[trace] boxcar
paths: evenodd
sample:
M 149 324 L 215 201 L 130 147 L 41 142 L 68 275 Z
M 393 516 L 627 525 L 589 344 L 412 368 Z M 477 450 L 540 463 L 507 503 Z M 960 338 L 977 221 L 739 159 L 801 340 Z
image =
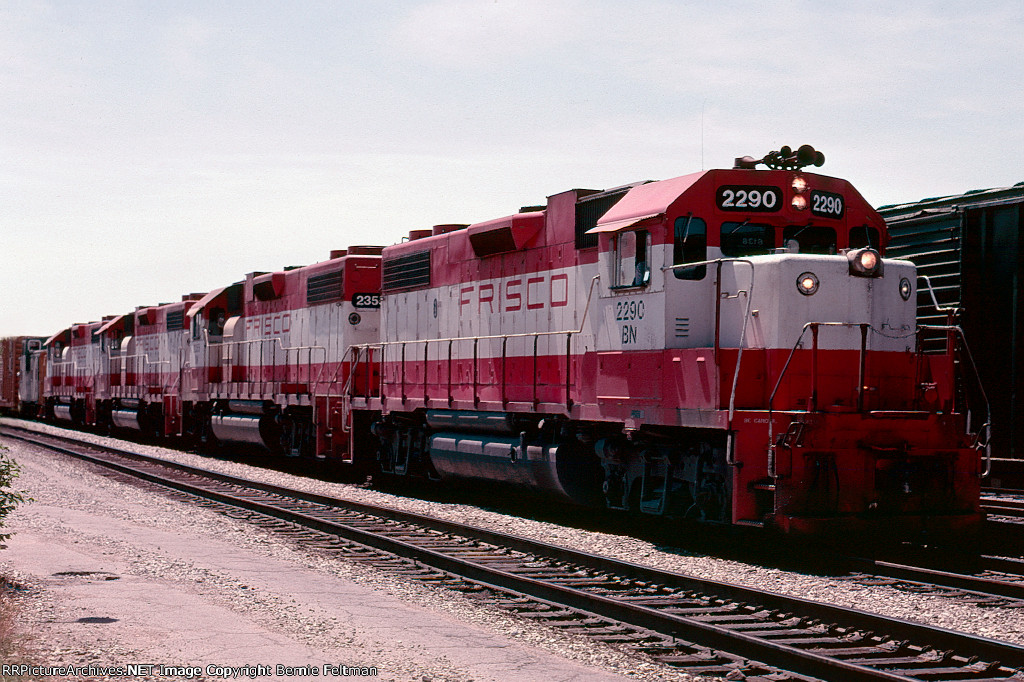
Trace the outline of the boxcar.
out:
M 1024 403 L 1024 370 L 1021 366 L 1024 337 L 1024 298 L 1020 289 L 1024 280 L 1024 182 L 1011 187 L 972 191 L 959 195 L 930 198 L 915 202 L 881 207 L 879 211 L 887 223 L 889 235 L 888 256 L 912 259 L 922 276 L 918 296 L 919 323 L 943 324 L 953 314 L 973 348 L 973 355 L 993 412 L 992 455 L 1004 458 L 1024 458 L 1024 421 L 1016 418 Z M 946 343 L 941 335 L 934 335 L 926 342 L 934 352 Z

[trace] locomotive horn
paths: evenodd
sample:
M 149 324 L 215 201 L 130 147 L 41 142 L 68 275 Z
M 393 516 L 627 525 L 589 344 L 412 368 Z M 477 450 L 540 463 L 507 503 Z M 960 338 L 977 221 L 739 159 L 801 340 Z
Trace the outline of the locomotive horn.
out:
M 750 157 L 744 157 L 736 160 L 735 168 L 754 168 L 758 163 L 762 163 L 771 169 L 798 170 L 809 165 L 820 166 L 824 164 L 825 159 L 824 154 L 815 150 L 811 145 L 803 145 L 794 153 L 790 146 L 783 146 L 777 151 L 769 152 L 762 160 L 751 163 Z
M 824 164 L 825 158 L 823 153 L 814 149 L 811 145 L 804 144 L 797 151 L 796 157 L 798 164 L 802 167 L 810 165 L 820 167 Z
M 797 161 L 801 166 L 805 166 L 813 164 L 815 160 L 816 152 L 814 148 L 810 145 L 806 144 L 801 146 L 800 146 L 797 152 Z

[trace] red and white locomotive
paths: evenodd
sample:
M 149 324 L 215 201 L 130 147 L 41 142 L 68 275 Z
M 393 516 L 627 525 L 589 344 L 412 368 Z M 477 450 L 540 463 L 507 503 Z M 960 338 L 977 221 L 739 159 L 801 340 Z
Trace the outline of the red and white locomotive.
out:
M 389 247 L 384 250 L 382 342 L 360 350 L 382 360 L 381 394 L 354 403 L 382 413 L 374 431 L 382 440 L 379 463 L 384 472 L 433 478 L 500 481 L 578 502 L 649 514 L 681 516 L 722 523 L 764 525 L 799 533 L 872 526 L 893 532 L 963 530 L 979 523 L 979 429 L 971 429 L 956 378 L 955 343 L 945 355 L 922 355 L 917 346 L 915 267 L 909 262 L 882 259 L 886 224 L 848 182 L 802 171 L 821 156 L 808 147 L 794 154 L 788 148 L 761 160 L 777 168 L 755 171 L 756 160 L 741 159 L 733 170 L 715 170 L 601 192 L 573 190 L 549 197 L 546 206 Z
M 182 367 L 183 432 L 204 440 L 256 443 L 289 455 L 332 457 L 351 463 L 356 449 L 367 445 L 350 440 L 352 416 L 345 408 L 348 391 L 366 391 L 376 368 L 353 365 L 350 347 L 378 339 L 381 247 L 356 246 L 331 253 L 331 260 L 273 273 L 251 273 L 242 281 L 207 293 L 187 311 L 188 328 L 182 335 L 186 349 Z M 373 458 L 361 452 L 360 461 Z
M 390 247 L 354 247 L 316 265 L 253 275 L 207 294 L 66 330 L 50 338 L 46 401 L 51 417 L 199 439 L 256 443 L 287 454 L 336 458 L 345 467 L 396 477 L 497 482 L 588 505 L 726 524 L 767 525 L 788 533 L 817 533 L 870 528 L 893 533 L 967 531 L 982 519 L 978 505 L 988 424 L 970 423 L 968 362 L 954 326 L 936 331 L 949 337 L 945 354 L 922 354 L 916 320 L 917 276 L 912 263 L 882 258 L 887 238 L 884 222 L 848 182 L 804 171 L 823 157 L 806 147 L 737 160 L 737 167 L 600 191 L 575 189 L 551 196 L 544 205 L 474 225 L 443 225 L 411 233 L 409 240 Z
M 183 333 L 185 317 L 199 295 L 191 293 L 179 302 L 139 308 L 132 313 L 108 319 L 94 332 L 102 354 L 100 368 L 96 383 L 99 400 L 97 423 L 127 429 L 133 429 L 157 436 L 181 433 L 181 375 L 186 337 Z
M 80 426 L 92 425 L 97 422 L 97 401 L 103 398 L 104 381 L 101 373 L 102 351 L 96 341 L 95 331 L 101 326 L 100 322 L 74 324 L 50 337 L 43 343 L 48 355 L 45 377 L 43 383 L 44 414 L 51 419 L 69 421 Z

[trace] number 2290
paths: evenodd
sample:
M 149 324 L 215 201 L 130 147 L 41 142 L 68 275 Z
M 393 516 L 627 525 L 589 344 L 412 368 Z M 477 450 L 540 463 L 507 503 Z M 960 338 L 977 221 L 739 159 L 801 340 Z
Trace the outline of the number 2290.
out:
M 645 312 L 645 304 L 643 300 L 616 301 L 616 321 L 626 321 L 639 320 L 643 319 Z

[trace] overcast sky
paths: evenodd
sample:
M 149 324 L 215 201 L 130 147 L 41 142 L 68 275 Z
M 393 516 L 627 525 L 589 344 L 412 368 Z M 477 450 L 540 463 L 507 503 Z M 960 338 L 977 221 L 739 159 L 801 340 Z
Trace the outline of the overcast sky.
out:
M 500 217 L 573 187 L 606 188 L 642 179 L 662 179 L 731 164 L 734 158 L 810 142 L 828 157 L 822 172 L 847 178 L 875 205 L 1024 182 L 1024 4 L 1020 0 L 957 2 L 672 2 L 592 0 L 283 1 L 63 2 L 6 0 L 0 4 L 0 334 L 51 334 L 69 325 L 229 284 L 249 272 L 316 262 L 351 244 L 394 244 L 412 229 Z

